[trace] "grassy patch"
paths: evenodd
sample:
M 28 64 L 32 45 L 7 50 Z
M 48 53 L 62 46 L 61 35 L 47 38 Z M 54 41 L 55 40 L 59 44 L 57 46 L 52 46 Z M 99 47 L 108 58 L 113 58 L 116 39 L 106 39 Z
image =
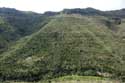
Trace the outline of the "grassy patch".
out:
M 65 76 L 53 79 L 45 81 L 33 82 L 15 82 L 11 81 L 5 82 L 0 82 L 1 83 L 121 83 L 119 81 L 107 78 L 105 78 L 94 76 L 83 76 L 74 75 L 70 76 Z
M 119 83 L 119 81 L 114 80 L 107 78 L 100 77 L 94 76 L 83 76 L 73 75 L 71 76 L 65 76 L 57 78 L 51 80 L 45 81 L 41 81 L 38 83 L 50 83 L 48 82 L 53 83 Z

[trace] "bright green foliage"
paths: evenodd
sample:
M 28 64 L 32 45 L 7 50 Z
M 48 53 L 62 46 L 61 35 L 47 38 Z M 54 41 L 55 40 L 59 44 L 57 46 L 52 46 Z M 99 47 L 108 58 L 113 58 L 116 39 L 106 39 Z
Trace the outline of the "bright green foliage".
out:
M 110 79 L 96 76 L 82 76 L 73 75 L 69 76 L 65 76 L 57 78 L 51 80 L 45 81 L 41 81 L 37 83 L 119 83 L 119 81 L 117 80 Z

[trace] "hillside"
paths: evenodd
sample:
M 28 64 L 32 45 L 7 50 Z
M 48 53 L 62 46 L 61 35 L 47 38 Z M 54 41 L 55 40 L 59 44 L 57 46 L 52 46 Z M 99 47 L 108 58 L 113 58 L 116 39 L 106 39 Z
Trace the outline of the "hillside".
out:
M 5 21 L 3 17 L 0 17 L 0 54 L 7 46 L 8 48 L 8 41 L 12 39 L 12 37 L 10 37 L 14 31 L 11 25 L 10 25 Z M 14 33 L 14 35 L 15 35 L 15 34 Z
M 125 51 L 124 46 L 125 46 L 124 39 L 124 28 L 125 22 L 123 18 L 122 24 L 117 24 L 113 21 L 106 17 L 102 16 L 84 16 L 73 14 L 71 15 L 58 15 L 53 17 L 50 22 L 43 27 L 38 31 L 17 41 L 15 45 L 11 46 L 7 51 L 0 55 L 0 75 L 1 75 L 0 79 L 3 80 L 15 80 L 32 81 L 36 81 L 42 79 L 49 79 L 62 76 L 71 75 L 92 76 L 98 76 L 111 78 L 115 78 L 124 79 L 125 71 L 125 59 L 124 55 Z
M 42 14 L 34 13 L 35 12 L 30 12 L 20 11 L 15 9 L 9 8 L 0 8 L 0 54 L 10 47 L 11 44 L 14 43 L 14 42 L 22 37 L 29 35 L 39 30 L 39 28 L 43 26 L 49 21 L 45 20 L 47 21 L 43 21 L 46 19 L 46 16 L 42 16 Z
M 59 15 L 60 13 L 63 14 L 70 14 L 68 15 L 73 14 L 78 14 L 86 16 L 101 16 L 112 17 L 116 17 L 125 18 L 125 9 L 114 10 L 108 11 L 103 11 L 89 7 L 87 8 L 79 8 L 69 9 L 65 9 L 59 12 L 55 12 L 49 11 L 44 13 L 44 15 L 54 16 L 55 15 Z
M 45 14 L 34 13 L 36 12 L 25 11 L 21 11 L 11 8 L 6 8 L 2 7 L 4 8 L 0 8 L 0 54 L 6 51 L 8 48 L 9 47 L 14 44 L 15 41 L 19 40 L 19 39 L 28 35 L 30 35 L 35 32 L 36 32 L 42 27 L 48 23 L 50 19 L 53 19 L 50 17 L 62 14 L 78 14 L 86 16 L 104 16 L 112 18 L 113 17 L 123 18 L 125 17 L 124 12 L 125 14 L 125 10 L 124 9 L 112 11 L 102 11 L 95 9 L 91 8 L 79 9 L 81 8 L 71 9 L 64 9 L 63 11 L 57 12 L 53 12 L 49 11 L 44 13 Z
M 77 75 L 71 75 L 71 76 L 63 76 L 63 77 L 55 78 L 55 79 L 48 79 L 48 80 L 45 80 L 43 81 L 43 80 L 40 80 L 39 82 L 35 82 L 35 83 L 100 83 L 101 82 L 101 83 L 119 83 L 119 81 L 116 80 L 110 79 L 109 78 L 96 77 L 96 76 L 77 76 Z M 32 82 L 14 82 L 14 81 L 6 81 L 6 83 L 32 83 Z M 33 83 L 34 83 L 34 82 Z

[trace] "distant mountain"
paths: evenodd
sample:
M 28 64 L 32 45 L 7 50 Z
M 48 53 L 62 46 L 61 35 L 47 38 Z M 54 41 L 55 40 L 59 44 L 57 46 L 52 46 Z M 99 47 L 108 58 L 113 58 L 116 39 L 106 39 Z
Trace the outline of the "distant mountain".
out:
M 64 14 L 77 14 L 90 16 L 88 15 L 92 16 L 97 15 L 103 16 L 114 17 L 118 17 L 125 18 L 125 14 L 123 13 L 125 13 L 125 9 L 116 10 L 110 11 L 103 11 L 99 10 L 89 7 L 87 8 L 82 8 L 84 9 L 79 8 L 73 9 L 64 9 L 63 11 L 57 12 L 53 12 L 51 11 L 43 13 L 46 15 L 46 14 L 49 15 L 53 16 L 51 15 Z
M 77 8 L 75 9 L 65 9 L 61 12 L 63 13 L 66 14 L 75 14 L 88 15 L 101 15 L 103 12 L 102 11 L 91 8 L 79 9 L 81 8 Z
M 118 17 L 125 18 L 125 9 L 121 9 L 119 10 L 109 11 L 105 11 L 106 15 L 108 15 Z

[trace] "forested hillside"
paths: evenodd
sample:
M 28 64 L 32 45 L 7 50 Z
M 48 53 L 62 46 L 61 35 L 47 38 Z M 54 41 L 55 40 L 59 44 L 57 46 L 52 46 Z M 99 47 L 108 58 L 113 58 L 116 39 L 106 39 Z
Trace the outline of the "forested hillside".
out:
M 0 80 L 3 81 L 9 80 L 24 81 L 36 81 L 56 78 L 62 76 L 74 75 L 83 76 L 96 76 L 100 77 L 116 79 L 124 81 L 125 79 L 125 55 L 124 57 L 125 51 L 125 20 L 123 12 L 125 12 L 124 9 L 115 11 L 102 11 L 90 8 L 84 9 L 76 9 L 64 10 L 60 12 L 47 12 L 43 14 L 36 14 L 38 13 L 19 11 L 14 9 L 10 9 L 2 8 L 0 11 L 0 53 L 1 51 L 0 58 Z M 114 14 L 114 12 L 118 12 Z
M 0 53 L 1 53 L 10 46 L 7 46 L 11 44 L 9 43 L 12 43 L 17 40 L 24 36 L 32 34 L 34 32 L 38 31 L 40 27 L 44 26 L 47 22 L 47 21 L 48 20 L 44 21 L 46 18 L 46 16 L 42 16 L 42 14 L 40 14 L 32 12 L 19 11 L 15 9 L 5 8 L 0 8 L 0 41 L 1 39 L 0 44 Z

